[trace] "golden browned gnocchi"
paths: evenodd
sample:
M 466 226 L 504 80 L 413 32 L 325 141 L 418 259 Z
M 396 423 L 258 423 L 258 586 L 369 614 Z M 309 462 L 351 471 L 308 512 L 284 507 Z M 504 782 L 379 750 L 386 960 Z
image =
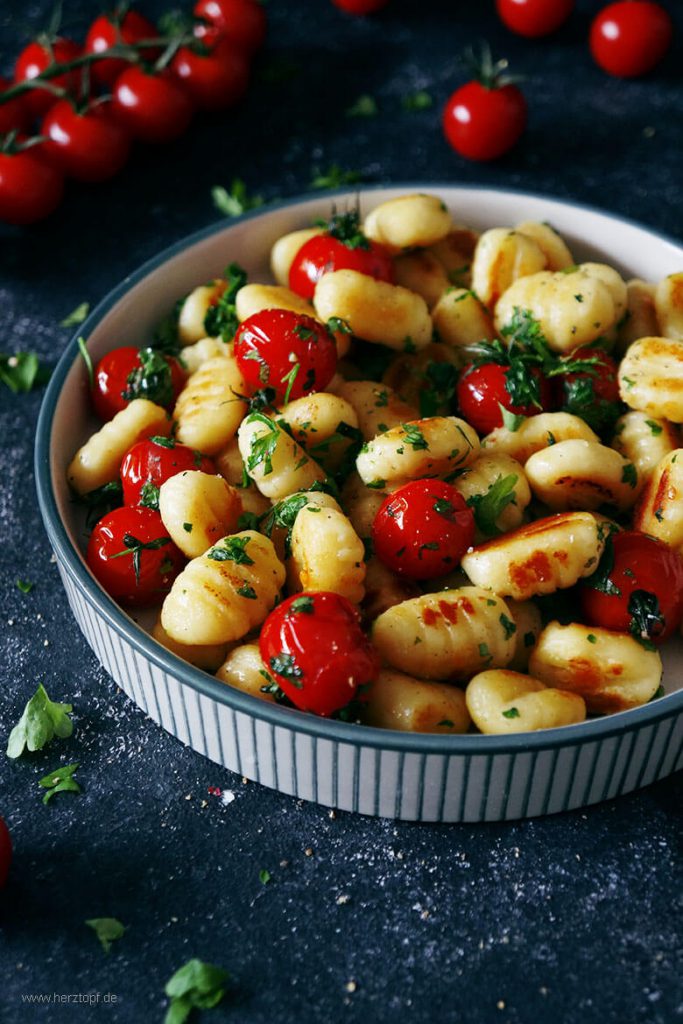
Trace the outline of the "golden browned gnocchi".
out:
M 308 490 L 315 483 L 323 481 L 325 477 L 324 471 L 287 432 L 282 429 L 275 420 L 261 413 L 251 413 L 239 426 L 238 437 L 239 447 L 246 471 L 261 492 L 270 499 L 279 500 L 295 492 Z
M 621 398 L 630 408 L 645 412 L 652 417 L 662 417 L 676 423 L 683 423 L 683 341 L 662 337 L 644 337 L 633 343 L 627 351 L 619 367 L 619 389 Z
M 447 345 L 458 348 L 475 344 L 483 340 L 494 340 L 496 335 L 491 315 L 473 290 L 452 287 L 441 296 L 432 312 L 432 317 L 435 331 L 439 339 Z
M 655 537 L 683 554 L 683 448 L 678 448 L 663 457 L 652 472 L 634 514 L 634 528 Z
M 658 336 L 660 330 L 655 305 L 655 285 L 638 279 L 632 279 L 627 282 L 627 314 L 618 328 L 617 339 L 617 348 L 622 354 L 634 342 L 644 337 Z
M 683 271 L 668 276 L 659 283 L 655 292 L 655 307 L 660 333 L 668 338 L 683 342 Z
M 408 421 L 418 419 L 418 409 L 404 402 L 390 387 L 371 381 L 354 380 L 342 382 L 337 389 L 337 393 L 352 406 L 356 414 L 358 425 L 364 440 L 368 442 L 379 434 Z
M 549 224 L 536 221 L 525 221 L 518 224 L 515 230 L 533 239 L 541 249 L 546 259 L 547 270 L 556 271 L 564 270 L 575 265 L 575 261 L 566 243 L 555 229 Z
M 639 481 L 645 483 L 656 466 L 666 455 L 675 450 L 679 442 L 678 434 L 676 428 L 666 420 L 649 417 L 646 413 L 638 411 L 630 411 L 621 416 L 615 423 L 611 446 L 636 466 Z
M 233 649 L 222 662 L 216 673 L 216 678 L 225 683 L 262 700 L 272 703 L 276 700 L 268 682 L 268 674 L 262 661 L 257 644 L 241 644 Z
M 573 439 L 599 443 L 599 438 L 583 419 L 570 413 L 560 412 L 550 412 L 528 417 L 514 430 L 504 426 L 497 428 L 483 438 L 482 449 L 508 454 L 523 466 L 535 452 L 542 451 L 555 444 Z
M 283 309 L 309 316 L 313 315 L 313 309 L 310 303 L 283 285 L 272 285 L 252 283 L 244 286 L 238 291 L 235 300 L 236 314 L 240 322 L 245 320 L 256 313 L 268 309 Z
M 515 230 L 504 228 L 494 228 L 485 232 L 480 238 L 475 249 L 472 267 L 472 288 L 481 302 L 491 310 L 495 310 L 498 302 L 516 281 L 544 270 L 547 264 L 546 256 L 536 241 L 527 235 Z
M 480 235 L 470 228 L 463 226 L 455 226 L 446 237 L 428 247 L 428 251 L 434 255 L 439 260 L 447 274 L 450 284 L 459 287 L 469 288 L 471 284 L 471 265 L 475 249 Z
M 456 686 L 416 679 L 397 671 L 384 669 L 365 691 L 361 712 L 362 721 L 366 724 L 381 728 L 412 732 L 439 733 L 466 733 L 470 725 L 470 717 L 466 704 L 464 692 Z
M 350 402 L 340 396 L 324 392 L 319 392 L 304 396 L 289 403 L 280 409 L 278 417 L 288 425 L 295 440 L 330 474 L 335 474 L 348 456 L 350 448 L 354 448 L 361 437 L 356 413 Z
M 190 345 L 206 337 L 207 333 L 204 322 L 209 309 L 217 302 L 226 290 L 227 284 L 224 279 L 216 279 L 205 285 L 198 286 L 185 298 L 180 309 L 178 321 L 178 335 L 180 342 L 184 345 Z
M 364 219 L 364 234 L 370 239 L 396 251 L 429 246 L 441 241 L 447 237 L 452 227 L 452 218 L 444 202 L 437 196 L 422 194 L 400 196 L 379 205 Z
M 471 679 L 466 688 L 466 705 L 474 723 L 481 732 L 487 734 L 505 734 L 534 731 L 574 724 L 584 721 L 586 716 L 586 705 L 582 696 L 568 690 L 550 687 L 538 679 L 517 672 L 504 669 L 484 670 Z
M 505 490 L 506 497 L 497 515 L 490 524 L 486 522 L 487 530 L 481 529 L 482 517 L 475 514 L 475 522 L 477 529 L 476 540 L 496 532 L 503 533 L 519 526 L 523 522 L 524 511 L 531 501 L 531 491 L 523 467 L 507 454 L 482 450 L 478 457 L 452 482 L 455 488 L 469 504 L 477 504 L 496 487 L 500 490 Z
M 427 249 L 408 252 L 396 257 L 393 262 L 394 278 L 395 283 L 416 293 L 424 299 L 429 309 L 433 307 L 450 286 L 450 282 L 442 263 L 431 253 Z
M 447 477 L 470 464 L 476 457 L 479 451 L 479 441 L 475 431 L 463 420 L 453 417 L 432 417 L 402 424 L 379 435 L 365 445 L 357 457 L 356 465 L 359 476 L 368 486 L 382 488 L 387 484 L 395 484 L 422 477 Z
M 184 444 L 211 455 L 222 450 L 235 434 L 247 408 L 243 396 L 247 390 L 235 360 L 230 357 L 217 357 L 205 361 L 189 379 L 176 404 L 173 415 L 177 422 L 177 438 Z
M 575 439 L 559 442 L 533 454 L 526 462 L 524 468 L 529 484 L 535 496 L 554 512 L 573 509 L 596 510 L 605 505 L 624 512 L 634 504 L 639 491 L 637 467 L 612 448 L 590 441 Z
M 189 558 L 195 558 L 203 554 L 220 538 L 236 531 L 243 508 L 239 492 L 221 477 L 197 470 L 178 473 L 162 483 L 159 492 L 159 510 L 163 524 L 176 545 Z
M 365 576 L 364 547 L 348 518 L 338 509 L 321 507 L 314 504 L 307 504 L 297 515 L 291 534 L 291 556 L 287 564 L 289 590 L 293 592 L 304 590 L 330 591 L 341 595 L 355 605 L 362 600 L 365 592 L 364 583 Z
M 367 341 L 400 351 L 408 351 L 428 345 L 432 335 L 432 324 L 427 304 L 421 296 L 405 288 L 372 278 L 353 270 L 341 270 L 322 275 L 315 288 L 314 304 L 318 318 L 326 322 L 334 317 L 347 323 L 353 334 Z
M 164 628 L 159 617 L 152 630 L 152 637 L 169 651 L 188 663 L 208 672 L 215 672 L 227 655 L 228 645 L 224 644 L 206 645 L 188 645 L 180 643 L 171 638 Z

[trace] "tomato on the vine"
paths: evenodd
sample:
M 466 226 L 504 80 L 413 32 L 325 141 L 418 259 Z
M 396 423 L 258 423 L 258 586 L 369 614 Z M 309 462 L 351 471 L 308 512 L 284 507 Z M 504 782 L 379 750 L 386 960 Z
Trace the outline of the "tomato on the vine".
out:
M 13 82 L 18 83 L 31 80 L 55 64 L 67 63 L 80 56 L 82 49 L 74 42 L 66 38 L 59 37 L 49 42 L 34 40 L 21 51 L 15 65 Z M 52 92 L 39 86 L 24 94 L 24 102 L 33 118 L 42 116 L 56 101 L 58 97 Z M 78 89 L 82 69 L 74 69 L 49 79 L 49 84 L 75 94 Z
M 11 224 L 22 225 L 30 224 L 40 220 L 47 216 L 60 204 L 64 190 L 64 179 L 62 173 L 50 164 L 40 153 L 41 146 L 37 145 L 21 150 L 0 152 L 0 220 Z
M 126 162 L 130 151 L 130 139 L 124 128 L 112 118 L 109 103 L 95 103 L 81 112 L 70 100 L 62 99 L 49 109 L 42 122 L 41 131 L 47 139 L 44 148 L 51 161 L 65 174 L 79 181 L 94 182 L 106 180 L 119 172 Z
M 616 361 L 602 349 L 589 347 L 574 350 L 569 356 L 559 360 L 560 367 L 564 361 L 577 359 L 586 360 L 586 369 L 576 370 L 562 375 L 558 378 L 559 384 L 558 407 L 564 411 L 579 416 L 595 430 L 599 432 L 613 426 L 620 413 L 620 404 L 618 380 L 618 369 Z
M 531 367 L 529 373 L 537 400 L 516 404 L 507 386 L 510 367 L 496 362 L 479 363 L 470 363 L 464 368 L 458 381 L 456 392 L 459 408 L 466 421 L 481 434 L 486 434 L 503 425 L 503 414 L 500 406 L 514 415 L 531 416 L 552 408 L 552 388 L 550 382 L 544 378 L 539 368 Z
M 176 359 L 149 348 L 139 349 L 133 346 L 125 346 L 113 350 L 102 357 L 94 369 L 93 403 L 97 413 L 105 422 L 124 409 L 133 398 L 145 398 L 167 408 L 171 407 L 184 385 L 185 373 Z
M 481 67 L 477 78 L 458 88 L 448 99 L 443 112 L 443 131 L 448 142 L 460 155 L 473 160 L 484 161 L 491 160 L 501 156 L 513 147 L 525 130 L 527 118 L 527 106 L 524 96 L 511 77 L 503 73 L 508 63 L 504 61 L 492 62 L 490 53 L 487 49 L 482 56 Z
M 517 34 L 530 38 L 538 38 L 549 34 L 557 30 L 568 18 L 574 7 L 574 0 L 496 0 L 496 8 L 501 19 L 508 28 Z
M 158 34 L 155 25 L 142 15 L 133 10 L 128 10 L 121 19 L 117 12 L 103 14 L 96 18 L 88 30 L 83 51 L 88 54 L 98 54 L 119 44 L 137 44 L 142 41 L 155 38 Z M 112 87 L 117 77 L 130 65 L 124 58 L 107 57 L 90 64 L 92 76 L 95 82 L 103 86 Z M 148 48 L 140 52 L 144 56 L 151 59 L 156 51 Z
M 586 579 L 580 591 L 581 609 L 586 622 L 613 631 L 630 632 L 639 640 L 660 642 L 670 636 L 680 623 L 683 616 L 683 559 L 679 552 L 653 537 L 633 530 L 614 534 L 609 540 L 597 572 Z
M 26 105 L 24 97 L 20 95 L 3 103 L 0 102 L 0 135 L 15 131 L 22 132 L 29 126 L 32 118 L 31 114 Z M 0 75 L 0 100 L 3 94 L 12 84 Z
M 171 70 L 166 68 L 161 71 L 147 71 L 139 66 L 132 66 L 123 71 L 116 80 L 113 87 L 113 108 L 120 122 L 135 139 L 158 144 L 169 142 L 179 137 L 187 130 L 194 112 L 193 104 L 185 88 Z
M 475 530 L 474 514 L 461 495 L 451 484 L 435 479 L 419 479 L 403 485 L 385 499 L 374 520 L 372 531 L 373 549 L 378 558 L 392 570 L 412 579 L 430 579 L 445 575 L 458 567 L 462 557 L 473 542 Z
M 346 13 L 363 16 L 369 14 L 377 12 L 388 4 L 389 0 L 332 0 L 335 6 Z
M 266 32 L 266 16 L 263 6 L 256 0 L 198 0 L 193 9 L 195 17 L 208 24 L 209 32 L 205 31 L 200 23 L 194 32 L 199 37 L 216 39 L 214 29 L 218 29 L 221 35 L 249 55 L 255 53 L 264 43 Z
M 391 255 L 383 246 L 368 239 L 361 231 L 358 211 L 351 211 L 344 214 L 335 214 L 330 220 L 324 233 L 312 237 L 298 250 L 290 266 L 289 277 L 289 288 L 306 299 L 313 299 L 316 283 L 324 274 L 343 269 L 350 269 L 386 282 L 393 282 L 393 272 Z
M 199 50 L 206 45 L 200 42 L 193 46 L 179 48 L 170 65 L 172 71 L 181 81 L 196 107 L 201 110 L 218 111 L 231 107 L 245 94 L 249 79 L 249 60 L 229 39 L 219 39 L 214 45 L 206 48 L 206 53 Z
M 159 603 L 169 591 L 175 578 L 182 569 L 186 560 L 167 532 L 157 511 L 147 508 L 126 506 L 114 510 L 99 520 L 92 532 L 87 549 L 87 563 L 96 578 L 110 596 L 125 603 L 141 606 Z
M 663 58 L 670 46 L 673 34 L 673 25 L 668 12 L 658 3 L 648 0 L 620 0 L 602 9 L 592 23 L 590 33 L 590 46 L 593 57 L 599 66 L 609 74 L 619 77 L 637 77 L 651 71 Z
M 259 642 L 261 657 L 268 672 L 290 700 L 300 709 L 324 716 L 328 716 L 344 707 L 356 697 L 359 688 L 375 679 L 380 669 L 379 656 L 360 627 L 360 615 L 346 598 L 331 592 L 305 592 L 286 599 L 271 612 L 262 627 Z
M 147 507 L 158 509 L 158 492 L 161 485 L 167 480 L 181 472 L 198 470 L 208 474 L 216 474 L 216 469 L 212 460 L 201 453 L 168 437 L 156 436 L 138 442 L 130 448 L 122 460 L 120 474 L 122 483 L 124 504 L 131 506 L 141 505 Z
M 255 313 L 241 323 L 235 335 L 233 350 L 243 378 L 253 393 L 264 388 L 274 389 L 276 401 L 287 402 L 325 388 L 335 374 L 337 360 L 337 352 L 334 338 L 324 325 L 309 316 L 282 309 L 267 309 Z
M 0 816 L 0 889 L 4 887 L 8 875 L 12 857 L 12 846 L 10 834 L 4 819 Z

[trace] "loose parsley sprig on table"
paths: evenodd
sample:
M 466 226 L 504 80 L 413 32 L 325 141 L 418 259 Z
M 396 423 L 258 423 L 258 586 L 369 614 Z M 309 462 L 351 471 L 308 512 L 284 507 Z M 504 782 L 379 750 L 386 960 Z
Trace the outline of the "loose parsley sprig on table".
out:
M 116 941 L 123 937 L 126 927 L 116 918 L 103 917 L 99 918 L 89 919 L 84 922 L 88 927 L 92 928 L 96 936 L 100 942 L 105 953 L 110 953 L 112 942 Z
M 35 693 L 27 703 L 21 717 L 10 733 L 6 752 L 8 757 L 16 760 L 26 749 L 32 752 L 43 749 L 55 736 L 59 738 L 68 738 L 73 733 L 73 723 L 69 717 L 73 709 L 72 705 L 51 701 L 44 687 L 41 683 Z
M 34 352 L 17 352 L 12 355 L 0 353 L 0 382 L 16 394 L 30 392 L 34 387 L 42 385 L 49 380 L 51 373 L 49 369 L 41 365 L 39 358 Z
M 219 967 L 193 958 L 176 971 L 166 984 L 164 993 L 170 998 L 170 1004 L 164 1020 L 164 1024 L 182 1024 L 186 1021 L 193 1009 L 211 1009 L 220 1003 L 225 996 L 230 976 L 228 972 Z
M 43 788 L 48 790 L 43 797 L 43 803 L 46 804 L 59 792 L 69 792 L 80 793 L 81 789 L 80 785 L 73 777 L 79 766 L 78 762 L 61 767 L 47 774 L 39 780 L 39 785 Z
M 219 185 L 212 187 L 211 194 L 214 206 L 227 217 L 234 217 L 239 216 L 248 211 L 259 208 L 264 205 L 264 198 L 260 195 L 249 195 L 245 182 L 239 178 L 234 178 L 229 189 Z

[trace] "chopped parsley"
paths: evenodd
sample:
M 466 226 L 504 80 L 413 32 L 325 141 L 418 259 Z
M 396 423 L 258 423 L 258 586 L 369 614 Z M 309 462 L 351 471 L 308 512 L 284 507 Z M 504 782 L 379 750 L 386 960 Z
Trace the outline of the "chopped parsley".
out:
M 80 335 L 77 340 L 79 351 L 85 365 L 88 376 L 89 385 L 91 389 L 94 387 L 94 368 L 91 356 L 87 348 L 86 340 Z
M 293 614 L 305 614 L 310 615 L 314 614 L 314 603 L 312 597 L 305 595 L 297 598 L 292 602 L 288 611 L 288 615 Z
M 403 97 L 401 103 L 403 109 L 408 112 L 419 112 L 429 109 L 433 106 L 434 100 L 430 93 L 425 90 L 419 90 Z
M 238 595 L 251 600 L 256 600 L 257 596 L 256 592 L 253 587 L 246 583 L 245 583 L 236 590 Z
M 73 778 L 75 771 L 79 768 L 79 763 L 74 763 L 59 768 L 54 771 L 49 773 L 39 780 L 39 785 L 48 791 L 43 795 L 43 803 L 47 804 L 52 797 L 60 792 L 69 792 L 80 793 L 81 789 L 80 784 Z
M 512 707 L 507 710 L 502 712 L 503 717 L 507 719 L 514 719 L 520 717 L 519 711 L 516 707 Z
M 247 537 L 234 536 L 225 538 L 221 541 L 208 552 L 206 557 L 212 560 L 219 561 L 231 561 L 238 565 L 253 565 L 254 561 L 247 553 L 246 549 L 251 538 Z
M 517 628 L 516 624 L 504 614 L 500 614 L 499 620 L 504 630 L 505 639 L 509 639 L 516 632 Z
M 173 385 L 170 365 L 163 354 L 152 348 L 148 347 L 140 349 L 138 357 L 139 364 L 128 376 L 125 388 L 121 395 L 127 402 L 139 398 L 143 398 L 162 406 L 167 406 L 171 404 L 173 397 Z
M 637 469 L 633 463 L 627 463 L 622 470 L 622 482 L 628 484 L 634 489 L 637 485 Z
M 191 533 L 193 529 L 193 524 L 190 522 L 184 522 L 183 525 L 184 532 Z M 241 525 L 239 528 L 242 529 Z M 239 522 L 238 525 L 239 527 Z
M 484 658 L 490 658 L 491 656 L 490 650 L 487 644 L 481 642 L 478 646 L 479 657 Z
M 238 263 L 232 262 L 224 271 L 226 286 L 216 301 L 209 306 L 205 315 L 203 325 L 208 337 L 219 337 L 226 344 L 231 342 L 239 324 L 235 303 L 237 293 L 247 282 L 247 273 Z M 258 353 L 248 352 L 249 358 L 258 358 Z
M 273 470 L 272 457 L 277 447 L 281 432 L 279 426 L 271 419 L 262 413 L 253 412 L 247 417 L 246 424 L 258 421 L 268 427 L 267 433 L 252 437 L 250 448 L 250 453 L 246 461 L 246 469 L 250 473 L 260 465 L 263 464 L 263 476 L 269 475 Z
M 525 633 L 523 638 L 524 646 L 528 648 L 529 647 L 534 646 L 536 639 L 535 633 L 533 631 L 529 631 Z
M 171 542 L 171 538 L 162 536 L 147 542 L 143 542 L 129 533 L 124 533 L 123 538 L 124 550 L 108 556 L 110 561 L 128 555 L 132 555 L 134 572 L 137 586 L 140 582 L 141 560 L 142 551 L 147 550 L 156 550 Z M 161 563 L 160 570 L 162 574 L 168 571 L 173 567 L 171 562 L 168 569 L 164 569 L 164 563 Z
M 21 592 L 26 595 L 30 593 L 34 586 L 33 582 L 27 580 L 17 579 L 16 583 L 17 587 Z
M 439 498 L 434 501 L 433 509 L 436 513 L 449 521 L 453 521 L 455 512 L 453 504 L 448 499 Z
M 299 512 L 309 504 L 310 499 L 308 493 L 301 493 L 292 495 L 276 503 L 266 514 L 261 522 L 262 532 L 271 539 L 273 531 L 276 527 L 284 528 L 287 532 L 285 538 L 285 554 L 287 558 L 291 553 L 291 534 Z
M 662 425 L 653 420 L 647 419 L 646 424 L 650 429 L 653 436 L 658 436 L 662 434 L 663 429 Z
M 46 382 L 50 376 L 50 371 L 41 365 L 38 356 L 32 352 L 18 352 L 12 355 L 0 354 L 0 382 L 10 389 L 14 394 L 30 392 L 34 386 L 38 386 Z
M 352 332 L 351 328 L 347 321 L 341 318 L 333 316 L 328 319 L 326 323 L 326 327 L 330 333 L 334 333 L 338 332 L 349 336 Z
M 217 966 L 203 962 L 197 959 L 191 959 L 172 975 L 165 987 L 165 994 L 170 998 L 170 1004 L 164 1020 L 164 1024 L 183 1024 L 194 1009 L 210 1009 L 218 1005 L 226 995 L 226 987 L 230 977 L 228 972 Z
M 257 532 L 260 522 L 260 517 L 252 512 L 246 511 L 240 514 L 237 525 L 238 531 L 252 530 Z
M 354 184 L 362 180 L 362 176 L 360 172 L 353 170 L 346 170 L 342 168 L 337 164 L 333 163 L 325 170 L 315 167 L 313 169 L 310 184 L 311 189 L 321 190 L 336 189 L 349 184 Z
M 597 638 L 595 634 L 589 633 L 586 638 L 589 643 L 593 644 L 597 644 Z
M 285 678 L 297 688 L 302 689 L 303 685 L 300 681 L 303 675 L 303 670 L 297 665 L 293 655 L 282 651 L 279 655 L 273 656 L 269 659 L 269 666 L 272 672 Z
M 122 938 L 125 932 L 126 928 L 120 921 L 115 918 L 96 918 L 89 919 L 84 922 L 87 926 L 93 929 L 105 953 L 109 953 L 113 942 Z
M 248 211 L 263 206 L 265 200 L 259 195 L 249 196 L 244 180 L 234 177 L 229 190 L 222 186 L 214 186 L 211 190 L 211 196 L 215 207 L 227 217 L 237 217 Z
M 611 596 L 621 596 L 621 591 L 611 578 L 610 575 L 614 566 L 614 547 L 611 529 L 605 541 L 605 546 L 596 571 L 585 580 L 586 585 L 590 588 Z
M 523 415 L 514 413 L 502 405 L 502 403 L 498 403 L 502 418 L 503 423 L 503 427 L 513 433 L 515 433 L 527 418 Z
M 443 719 L 437 723 L 437 727 L 442 727 L 453 728 L 454 724 L 452 720 L 447 719 Z
M 409 423 L 401 424 L 405 442 L 411 446 L 414 451 L 429 450 L 429 445 L 420 428 L 415 424 Z
M 631 635 L 640 643 L 648 649 L 655 650 L 651 638 L 661 632 L 666 624 L 660 608 L 659 602 L 656 594 L 642 589 L 632 591 L 628 603 L 628 612 L 631 617 L 629 628 Z
M 11 731 L 6 752 L 8 757 L 16 760 L 26 749 L 32 752 L 41 749 L 55 737 L 68 738 L 73 733 L 73 724 L 69 716 L 73 709 L 71 704 L 65 704 L 51 701 L 43 685 L 40 683 L 36 692 L 27 703 L 20 719 Z
M 90 311 L 90 305 L 86 300 L 80 304 L 60 322 L 60 327 L 67 328 L 74 326 L 77 326 L 84 322 Z
M 159 496 L 160 488 L 148 480 L 143 485 L 140 492 L 139 504 L 144 507 L 159 511 Z
M 515 486 L 518 480 L 516 473 L 505 476 L 499 475 L 489 487 L 485 494 L 473 494 L 467 499 L 467 503 L 473 510 L 475 522 L 482 534 L 491 537 L 498 535 L 502 532 L 497 525 L 497 520 L 507 506 L 515 503 Z
M 259 879 L 262 885 L 266 885 L 271 881 L 272 877 L 271 873 L 266 869 L 261 869 L 259 872 Z
M 376 101 L 372 95 L 366 94 L 361 94 L 353 104 L 346 109 L 345 113 L 347 117 L 354 118 L 370 118 L 376 116 L 378 112 L 378 106 Z

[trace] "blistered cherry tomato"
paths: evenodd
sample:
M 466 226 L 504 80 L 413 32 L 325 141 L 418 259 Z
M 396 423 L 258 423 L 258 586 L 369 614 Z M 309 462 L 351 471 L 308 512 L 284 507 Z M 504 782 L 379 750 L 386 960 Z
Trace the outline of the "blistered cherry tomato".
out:
M 246 55 L 227 39 L 219 39 L 208 53 L 202 53 L 190 47 L 181 47 L 174 57 L 170 65 L 173 72 L 182 82 L 195 105 L 200 110 L 217 111 L 226 109 L 235 104 L 246 93 L 249 77 L 249 63 Z
M 136 11 L 127 11 L 121 19 L 115 14 L 101 14 L 92 24 L 85 39 L 84 52 L 97 54 L 118 44 L 135 44 L 141 41 L 156 38 L 158 33 L 154 24 Z M 108 57 L 97 61 L 90 65 L 93 80 L 99 85 L 111 87 L 120 73 L 130 65 L 125 59 Z M 149 60 L 157 51 L 147 48 L 140 53 Z
M 673 28 L 670 16 L 661 5 L 650 0 L 620 0 L 605 7 L 592 22 L 590 34 L 590 44 L 592 55 L 600 67 L 611 75 L 622 77 L 637 77 L 650 71 L 661 61 L 671 44 Z
M 678 552 L 653 537 L 634 531 L 615 533 L 609 542 L 600 565 L 609 571 L 599 571 L 593 576 L 587 578 L 580 591 L 580 599 L 583 616 L 587 623 L 618 632 L 630 632 L 638 638 L 660 642 L 670 635 L 678 626 L 683 616 L 683 560 Z
M 513 405 L 511 397 L 506 385 L 508 367 L 495 363 L 487 363 L 478 365 L 470 364 L 463 369 L 457 385 L 456 393 L 460 410 L 464 418 L 481 434 L 487 434 L 504 423 L 500 406 L 512 413 L 525 416 L 532 416 L 552 407 L 552 389 L 550 384 L 541 374 L 537 368 L 531 368 L 531 374 L 538 381 L 539 406 L 531 402 L 521 405 Z
M 285 600 L 268 617 L 262 627 L 259 642 L 261 656 L 267 670 L 296 707 L 326 717 L 345 706 L 356 696 L 359 687 L 373 680 L 379 672 L 380 662 L 377 653 L 361 629 L 359 612 L 344 597 L 330 592 L 310 592 L 296 595 Z
M 343 269 L 350 269 L 386 282 L 393 282 L 392 260 L 388 251 L 382 246 L 365 238 L 359 230 L 357 218 L 350 215 L 343 215 L 341 219 L 351 216 L 356 226 L 338 238 L 327 232 L 310 238 L 297 252 L 290 267 L 289 278 L 289 288 L 308 300 L 313 298 L 316 283 L 324 274 Z
M 475 529 L 473 512 L 460 494 L 452 485 L 439 480 L 419 479 L 402 486 L 386 498 L 377 513 L 372 530 L 373 549 L 378 558 L 392 570 L 412 579 L 430 579 L 445 575 L 458 567 L 462 557 L 473 542 Z
M 506 26 L 515 33 L 530 38 L 542 37 L 556 31 L 568 18 L 574 7 L 574 0 L 496 0 L 496 5 L 499 16 Z
M 527 110 L 526 102 L 520 89 L 515 84 L 496 84 L 499 80 L 494 77 L 485 82 L 473 80 L 460 87 L 449 98 L 444 109 L 442 125 L 445 136 L 450 145 L 461 155 L 472 160 L 485 161 L 498 158 L 512 148 L 521 136 L 526 126 Z
M 58 37 L 51 42 L 49 46 L 35 40 L 22 50 L 15 65 L 14 80 L 17 83 L 33 79 L 55 63 L 60 64 L 70 62 L 81 54 L 80 47 L 71 40 Z M 40 117 L 57 101 L 57 97 L 47 89 L 35 87 L 24 95 L 24 101 L 32 117 Z M 81 69 L 74 69 L 63 74 L 49 78 L 49 84 L 64 89 L 75 95 L 79 86 Z
M 599 348 L 586 347 L 574 350 L 569 356 L 560 360 L 560 364 L 564 361 L 577 359 L 593 361 L 588 363 L 585 370 L 577 370 L 557 378 L 559 391 L 557 404 L 562 410 L 580 417 L 594 429 L 599 432 L 612 426 L 620 413 L 620 405 L 618 379 L 618 368 L 614 359 Z
M 125 505 L 142 505 L 153 508 L 158 508 L 158 491 L 162 483 L 181 472 L 197 470 L 210 474 L 216 474 L 216 469 L 212 460 L 203 454 L 168 437 L 154 437 L 138 442 L 130 448 L 122 460 L 120 473 L 123 489 L 123 500 Z
M 140 606 L 158 604 L 169 591 L 175 578 L 182 569 L 186 560 L 169 536 L 157 511 L 141 507 L 122 507 L 114 510 L 98 521 L 91 535 L 87 551 L 87 563 L 94 575 L 110 596 L 124 603 Z
M 240 324 L 234 339 L 234 354 L 245 381 L 253 392 L 265 388 L 274 389 L 276 400 L 286 402 L 325 388 L 336 371 L 337 355 L 335 341 L 326 327 L 311 317 L 286 310 L 268 309 L 254 314 Z
M 67 100 L 60 100 L 45 114 L 40 132 L 46 137 L 45 150 L 51 161 L 65 174 L 80 181 L 92 182 L 103 181 L 115 175 L 125 165 L 130 149 L 130 138 L 122 126 L 114 121 L 108 103 L 99 103 L 81 113 Z
M 14 153 L 0 153 L 0 220 L 11 224 L 24 225 L 36 222 L 47 216 L 59 205 L 64 192 L 64 179 L 61 172 L 49 164 L 46 158 L 40 154 L 41 146 L 34 146 Z
M 334 5 L 345 12 L 350 14 L 363 16 L 369 14 L 374 13 L 387 5 L 390 0 L 333 0 Z
M 248 55 L 255 53 L 264 43 L 266 32 L 266 16 L 263 6 L 255 0 L 198 0 L 193 9 L 195 17 L 218 29 L 223 36 Z M 199 25 L 196 31 L 198 38 L 206 35 Z M 208 36 L 215 38 L 214 34 L 210 32 Z
M 4 887 L 8 875 L 12 857 L 12 846 L 10 834 L 4 819 L 0 817 L 0 889 Z
M 171 407 L 184 385 L 185 377 L 184 371 L 176 359 L 162 354 L 152 349 L 139 349 L 133 346 L 125 346 L 108 352 L 96 365 L 94 373 L 93 401 L 97 414 L 105 421 L 110 419 L 125 407 L 133 398 L 145 398 L 167 408 Z
M 143 141 L 159 144 L 169 142 L 181 136 L 187 129 L 193 116 L 193 104 L 183 85 L 169 68 L 156 72 L 149 72 L 138 66 L 132 66 L 123 71 L 116 80 L 113 87 L 113 107 L 119 121 L 133 137 Z
M 0 104 L 0 135 L 15 131 L 23 132 L 30 124 L 32 118 L 25 102 L 25 97 L 20 95 Z M 13 84 L 0 75 L 0 97 Z

